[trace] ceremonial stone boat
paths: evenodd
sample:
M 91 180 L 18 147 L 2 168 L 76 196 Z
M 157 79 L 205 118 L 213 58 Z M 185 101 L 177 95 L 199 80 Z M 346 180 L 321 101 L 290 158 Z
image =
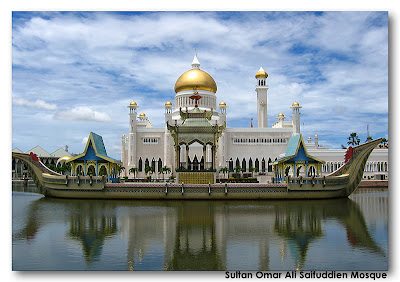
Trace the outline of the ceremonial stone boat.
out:
M 330 175 L 322 177 L 286 177 L 285 183 L 256 183 L 194 184 L 176 183 L 172 184 L 166 183 L 107 183 L 105 177 L 79 176 L 67 176 L 59 174 L 49 169 L 33 154 L 12 153 L 12 157 L 20 159 L 28 165 L 34 181 L 40 192 L 47 197 L 72 198 L 95 199 L 175 199 L 217 199 L 221 200 L 258 199 L 314 199 L 343 198 L 347 197 L 356 190 L 361 180 L 366 162 L 371 152 L 383 139 L 378 139 L 353 148 L 349 148 L 346 154 L 346 161 L 344 165 Z

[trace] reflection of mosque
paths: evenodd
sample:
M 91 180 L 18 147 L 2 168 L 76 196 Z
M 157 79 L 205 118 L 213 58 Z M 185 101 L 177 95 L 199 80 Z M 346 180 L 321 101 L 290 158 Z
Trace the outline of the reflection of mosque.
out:
M 70 213 L 70 230 L 68 235 L 73 239 L 74 239 L 81 243 L 83 251 L 84 256 L 87 263 L 97 260 L 101 254 L 102 248 L 105 242 L 105 239 L 110 236 L 115 234 L 117 231 L 117 221 L 115 216 L 111 216 L 111 217 L 92 212 L 86 213 L 79 212 L 76 214 Z M 82 211 L 79 208 L 78 211 Z
M 78 200 L 42 199 L 35 202 L 30 208 L 32 212 L 24 229 L 14 237 L 29 239 L 36 236 L 37 232 L 50 218 L 52 222 L 59 219 L 51 218 L 68 214 L 70 228 L 68 235 L 81 244 L 85 258 L 88 263 L 99 259 L 107 239 L 118 234 L 127 241 L 127 249 L 120 251 L 126 254 L 126 269 L 137 270 L 217 270 L 228 269 L 269 270 L 276 267 L 270 263 L 276 260 L 271 257 L 278 251 L 282 257 L 282 261 L 289 256 L 292 263 L 287 267 L 302 269 L 306 263 L 310 244 L 315 240 L 326 236 L 322 228 L 325 219 L 332 219 L 340 223 L 344 228 L 349 244 L 356 248 L 365 249 L 372 253 L 386 257 L 385 253 L 374 240 L 369 232 L 359 205 L 350 199 L 307 201 L 274 201 L 268 202 L 250 201 L 233 201 L 229 202 L 211 201 L 154 201 L 150 202 L 122 201 L 96 201 L 90 202 Z M 48 213 L 56 209 L 63 210 L 59 213 Z M 256 269 L 246 268 L 247 261 L 249 266 Z

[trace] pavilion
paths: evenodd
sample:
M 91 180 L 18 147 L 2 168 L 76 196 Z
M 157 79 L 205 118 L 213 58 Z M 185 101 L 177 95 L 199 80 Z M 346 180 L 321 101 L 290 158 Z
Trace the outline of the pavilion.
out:
M 103 175 L 107 176 L 107 181 L 115 182 L 118 178 L 119 172 L 118 168 L 122 163 L 108 156 L 101 136 L 92 132 L 91 131 L 86 144 L 84 152 L 66 161 L 67 163 L 71 163 L 71 175 L 75 176 L 79 175 L 86 176 L 90 175 L 95 176 Z
M 308 154 L 302 134 L 296 134 L 290 138 L 287 147 L 286 154 L 281 158 L 272 163 L 274 167 L 275 176 L 274 179 L 275 183 L 284 181 L 285 177 L 312 177 L 321 175 L 321 168 L 325 161 L 316 158 Z

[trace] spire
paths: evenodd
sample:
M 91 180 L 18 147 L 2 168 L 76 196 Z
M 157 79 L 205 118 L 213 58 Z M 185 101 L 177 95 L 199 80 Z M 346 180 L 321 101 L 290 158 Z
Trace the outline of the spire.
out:
M 200 65 L 200 64 L 197 58 L 197 53 L 195 48 L 195 53 L 194 58 L 192 64 L 192 69 L 199 69 Z

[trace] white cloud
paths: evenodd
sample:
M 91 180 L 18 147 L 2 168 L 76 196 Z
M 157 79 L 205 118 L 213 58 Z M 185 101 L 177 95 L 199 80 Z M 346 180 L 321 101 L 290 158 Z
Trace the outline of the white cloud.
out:
M 228 104 L 228 126 L 235 127 L 248 123 L 251 117 L 256 117 L 255 74 L 261 65 L 268 73 L 269 94 L 268 109 L 270 125 L 280 111 L 289 117 L 291 113 L 290 105 L 296 100 L 302 105 L 302 119 L 307 122 L 314 119 L 319 136 L 329 136 L 333 128 L 346 129 L 350 120 L 362 129 L 366 113 L 388 115 L 388 45 L 387 18 L 384 13 L 368 12 L 326 12 L 321 14 L 288 12 L 238 12 L 230 13 L 208 12 L 156 12 L 122 15 L 115 13 L 36 13 L 32 17 L 29 12 L 13 26 L 12 37 L 13 88 L 14 104 L 32 104 L 41 109 L 58 110 L 51 122 L 58 123 L 65 132 L 74 132 L 77 122 L 61 123 L 60 120 L 95 121 L 99 123 L 79 124 L 87 130 L 105 131 L 110 134 L 110 144 L 119 143 L 120 136 L 128 130 L 128 111 L 126 106 L 133 98 L 150 119 L 154 127 L 164 127 L 163 106 L 166 101 L 174 101 L 174 84 L 178 77 L 189 68 L 196 48 L 201 67 L 213 77 L 218 85 L 217 102 L 224 101 Z M 15 126 L 13 135 L 22 134 L 23 129 Z M 12 119 L 23 119 L 17 110 Z M 25 119 L 15 125 L 30 123 Z M 387 121 L 379 126 L 387 129 Z M 47 129 L 42 125 L 44 135 Z
M 35 101 L 30 101 L 23 98 L 18 97 L 14 97 L 16 98 L 13 98 L 13 104 L 20 105 L 18 106 L 30 107 L 48 110 L 55 110 L 57 109 L 57 105 L 55 104 L 45 102 L 44 100 L 38 99 Z
M 79 106 L 69 110 L 57 112 L 54 116 L 55 119 L 66 120 L 90 121 L 101 122 L 109 122 L 112 120 L 111 119 L 107 113 L 104 113 L 92 110 L 92 109 L 86 106 Z

